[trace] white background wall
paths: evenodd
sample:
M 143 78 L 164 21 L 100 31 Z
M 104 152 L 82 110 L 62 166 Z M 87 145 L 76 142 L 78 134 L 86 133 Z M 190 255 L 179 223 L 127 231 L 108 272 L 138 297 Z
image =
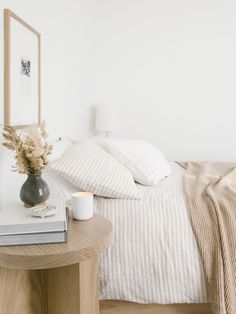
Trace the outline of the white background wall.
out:
M 123 115 L 123 135 L 134 138 L 141 138 L 151 141 L 163 150 L 170 159 L 187 160 L 236 160 L 236 5 L 236 1 L 208 0 L 191 1 L 187 0 L 95 0 L 96 16 L 93 62 L 93 80 L 92 85 L 93 103 L 115 104 L 121 107 Z
M 93 0 L 42 0 L 38 1 L 26 0 L 0 0 L 0 25 L 3 25 L 3 8 L 9 8 L 26 21 L 41 33 L 42 47 L 42 106 L 43 116 L 46 120 L 49 132 L 52 139 L 62 136 L 68 136 L 75 137 L 87 135 L 89 126 L 90 94 L 89 85 L 91 50 L 92 15 L 93 11 L 92 4 Z M 3 119 L 3 70 L 1 70 L 0 81 L 0 110 L 1 124 Z M 3 27 L 0 27 L 0 69 L 3 69 Z
M 169 159 L 188 160 L 235 160 L 236 154 L 235 144 L 236 124 L 236 1 L 200 0 L 196 1 L 182 0 L 50 0 L 33 1 L 29 0 L 0 0 L 0 24 L 3 25 L 3 8 L 10 8 L 42 33 L 42 95 L 43 115 L 46 119 L 51 139 L 61 135 L 75 137 L 83 136 L 89 133 L 90 106 L 98 104 L 114 104 L 120 106 L 122 112 L 123 126 L 121 136 L 146 139 L 160 147 Z M 3 115 L 3 71 L 1 71 L 0 82 L 1 122 Z M 3 69 L 3 26 L 0 33 L 0 68 Z

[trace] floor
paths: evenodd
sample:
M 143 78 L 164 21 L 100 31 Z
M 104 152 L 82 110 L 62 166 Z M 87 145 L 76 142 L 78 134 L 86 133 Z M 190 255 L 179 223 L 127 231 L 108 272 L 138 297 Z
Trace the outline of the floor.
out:
M 187 305 L 189 304 L 169 305 L 158 305 L 154 304 L 146 305 L 128 302 L 118 301 L 100 301 L 100 314 L 211 314 L 211 312 L 208 304 L 195 304 Z

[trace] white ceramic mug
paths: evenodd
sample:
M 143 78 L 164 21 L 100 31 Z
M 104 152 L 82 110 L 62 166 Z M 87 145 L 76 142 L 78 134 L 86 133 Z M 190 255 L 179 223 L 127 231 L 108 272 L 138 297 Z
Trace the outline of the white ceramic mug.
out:
M 74 219 L 79 220 L 85 220 L 89 219 L 93 217 L 93 194 L 89 192 L 76 192 L 71 195 L 72 214 Z

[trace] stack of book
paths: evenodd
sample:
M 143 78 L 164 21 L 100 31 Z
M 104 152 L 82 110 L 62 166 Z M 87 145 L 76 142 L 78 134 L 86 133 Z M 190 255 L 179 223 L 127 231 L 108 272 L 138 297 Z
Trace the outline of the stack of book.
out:
M 42 218 L 31 216 L 31 209 L 23 207 L 20 202 L 10 202 L 0 209 L 0 246 L 24 245 L 29 244 L 57 243 L 66 242 L 67 238 L 68 224 L 68 214 L 63 200 L 57 199 L 59 200 L 51 200 L 47 203 L 56 207 L 56 211 L 55 215 Z

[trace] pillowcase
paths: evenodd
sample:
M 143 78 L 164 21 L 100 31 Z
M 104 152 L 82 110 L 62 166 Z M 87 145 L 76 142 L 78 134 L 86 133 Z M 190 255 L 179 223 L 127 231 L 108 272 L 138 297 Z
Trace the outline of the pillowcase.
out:
M 154 146 L 149 143 L 144 141 L 126 140 L 121 140 L 98 137 L 92 138 L 104 149 L 114 157 L 128 169 L 132 174 L 135 181 L 141 184 L 149 186 L 154 186 L 162 179 L 167 176 L 171 174 L 171 169 L 169 164 L 162 153 Z
M 86 139 L 79 142 L 72 147 L 68 149 L 60 159 L 50 164 L 49 167 L 65 178 L 67 180 L 81 190 L 91 192 L 96 195 L 104 197 L 131 199 L 139 199 L 139 194 L 131 174 L 126 168 L 104 150 L 97 144 L 91 140 Z
M 52 154 L 50 155 L 49 156 L 49 162 L 54 161 L 60 158 L 67 149 L 73 145 L 73 141 L 67 138 L 63 138 L 61 139 L 49 144 L 52 144 L 53 148 Z
M 73 185 L 64 178 L 48 167 L 43 171 L 43 179 L 48 183 L 50 190 L 50 197 L 55 198 L 59 195 L 63 200 L 67 201 L 71 199 L 71 195 L 76 192 L 78 192 L 78 188 Z

